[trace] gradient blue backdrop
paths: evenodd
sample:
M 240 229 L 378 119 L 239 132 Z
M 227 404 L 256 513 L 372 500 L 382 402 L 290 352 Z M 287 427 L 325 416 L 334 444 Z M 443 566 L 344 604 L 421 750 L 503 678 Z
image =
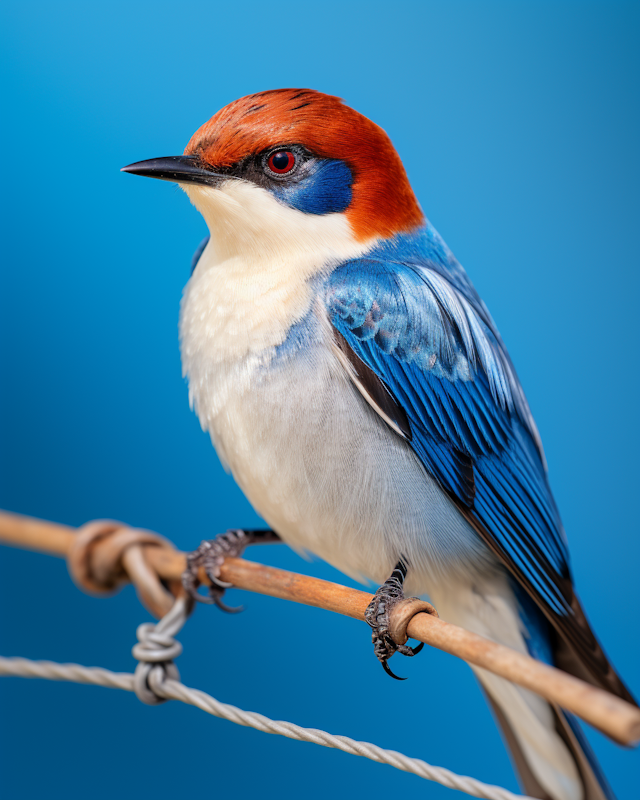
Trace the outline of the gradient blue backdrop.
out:
M 402 156 L 423 208 L 471 275 L 488 304 L 516 363 L 544 440 L 554 487 L 570 540 L 578 589 L 607 650 L 636 693 L 640 692 L 638 553 L 638 220 L 640 213 L 638 5 L 621 3 L 367 2 L 282 5 L 201 2 L 19 3 L 4 3 L 0 51 L 5 79 L 2 123 L 1 448 L 0 507 L 75 525 L 105 515 L 160 531 L 185 550 L 229 526 L 254 526 L 260 522 L 216 457 L 188 406 L 177 345 L 178 302 L 205 225 L 178 188 L 118 173 L 130 161 L 180 153 L 194 130 L 220 107 L 246 93 L 283 86 L 311 87 L 338 95 L 386 128 Z M 353 798 L 407 791 L 436 800 L 456 794 L 359 759 L 235 727 L 176 703 L 150 709 L 126 694 L 101 689 L 4 678 L 0 683 L 0 795 L 4 798 L 179 798 L 194 795 L 276 798 Z M 500 738 L 467 666 L 434 650 L 395 667 L 411 679 L 401 684 L 387 679 L 374 658 L 364 626 L 323 612 L 234 592 L 249 608 L 237 618 L 201 607 L 183 632 L 183 681 L 245 708 L 378 743 L 515 790 L 517 786 Z M 0 552 L 0 653 L 129 669 L 136 625 L 147 618 L 130 587 L 111 600 L 88 598 L 72 585 L 60 560 L 3 548 Z M 638 798 L 640 757 L 588 732 L 620 799 Z M 250 557 L 319 576 L 343 579 L 322 563 L 306 563 L 285 548 L 259 549 Z

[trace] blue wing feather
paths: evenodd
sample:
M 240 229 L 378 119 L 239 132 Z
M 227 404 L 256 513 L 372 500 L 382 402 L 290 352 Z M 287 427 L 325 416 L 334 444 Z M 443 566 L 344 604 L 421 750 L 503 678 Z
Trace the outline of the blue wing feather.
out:
M 561 615 L 571 614 L 572 595 L 566 543 L 558 512 L 547 481 L 545 464 L 538 435 L 517 377 L 492 320 L 463 271 L 430 226 L 417 237 L 396 239 L 361 259 L 344 264 L 333 272 L 327 284 L 326 305 L 330 320 L 358 358 L 377 375 L 406 413 L 411 429 L 411 445 L 425 467 L 493 547 L 521 576 L 550 612 Z
M 192 258 L 191 263 L 191 274 L 193 274 L 200 259 L 210 239 L 209 234 L 203 238 L 195 252 Z

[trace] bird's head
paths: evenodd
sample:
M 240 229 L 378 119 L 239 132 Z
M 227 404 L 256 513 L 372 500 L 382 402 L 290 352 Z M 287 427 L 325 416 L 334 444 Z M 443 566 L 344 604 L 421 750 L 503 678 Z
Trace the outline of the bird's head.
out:
M 193 135 L 182 156 L 153 159 L 126 166 L 123 171 L 179 183 L 205 218 L 221 257 L 233 256 L 246 251 L 277 256 L 281 248 L 344 250 L 365 248 L 369 243 L 414 229 L 425 221 L 400 159 L 385 132 L 367 118 L 342 103 L 341 99 L 310 90 L 282 89 L 255 94 L 239 99 L 219 111 Z

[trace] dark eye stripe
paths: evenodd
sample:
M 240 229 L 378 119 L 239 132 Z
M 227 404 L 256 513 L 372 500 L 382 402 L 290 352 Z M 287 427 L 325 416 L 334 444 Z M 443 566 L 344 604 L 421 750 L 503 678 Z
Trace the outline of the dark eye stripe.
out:
M 290 172 L 293 168 L 295 164 L 295 155 L 290 151 L 277 151 L 270 156 L 267 163 L 270 170 L 277 174 L 284 174 Z

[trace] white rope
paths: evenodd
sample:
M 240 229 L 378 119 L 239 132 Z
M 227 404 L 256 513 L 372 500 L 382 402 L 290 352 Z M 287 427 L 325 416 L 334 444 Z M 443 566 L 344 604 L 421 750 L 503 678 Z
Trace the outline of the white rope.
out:
M 134 674 L 113 672 L 100 668 L 90 668 L 75 664 L 59 664 L 52 662 L 0 657 L 0 676 L 13 676 L 77 682 L 134 692 L 142 702 L 153 705 L 173 699 L 192 705 L 216 717 L 264 732 L 340 750 L 391 766 L 445 786 L 485 800 L 533 800 L 499 787 L 485 784 L 472 778 L 458 775 L 446 769 L 432 766 L 421 760 L 408 757 L 398 752 L 383 749 L 371 743 L 357 741 L 316 729 L 302 727 L 289 722 L 272 720 L 258 713 L 245 711 L 234 706 L 222 703 L 204 692 L 184 686 L 172 660 L 182 652 L 181 644 L 174 638 L 186 621 L 194 604 L 179 596 L 170 610 L 157 624 L 145 623 L 138 627 L 136 634 L 139 641 L 132 650 L 132 654 L 139 662 Z
M 472 778 L 458 775 L 446 769 L 432 766 L 421 760 L 408 757 L 395 751 L 383 749 L 371 743 L 356 741 L 344 736 L 334 735 L 321 730 L 302 727 L 289 722 L 272 720 L 258 713 L 245 711 L 234 706 L 222 703 L 204 692 L 190 688 L 175 680 L 165 678 L 162 667 L 156 666 L 151 671 L 148 678 L 149 686 L 158 697 L 165 699 L 175 699 L 194 706 L 216 717 L 265 732 L 336 749 L 394 767 L 475 797 L 487 800 L 533 800 L 499 787 L 485 784 Z M 76 682 L 135 692 L 134 675 L 129 673 L 115 673 L 105 669 L 71 664 L 62 664 L 46 661 L 33 661 L 21 658 L 0 658 L 0 676 L 12 676 Z

